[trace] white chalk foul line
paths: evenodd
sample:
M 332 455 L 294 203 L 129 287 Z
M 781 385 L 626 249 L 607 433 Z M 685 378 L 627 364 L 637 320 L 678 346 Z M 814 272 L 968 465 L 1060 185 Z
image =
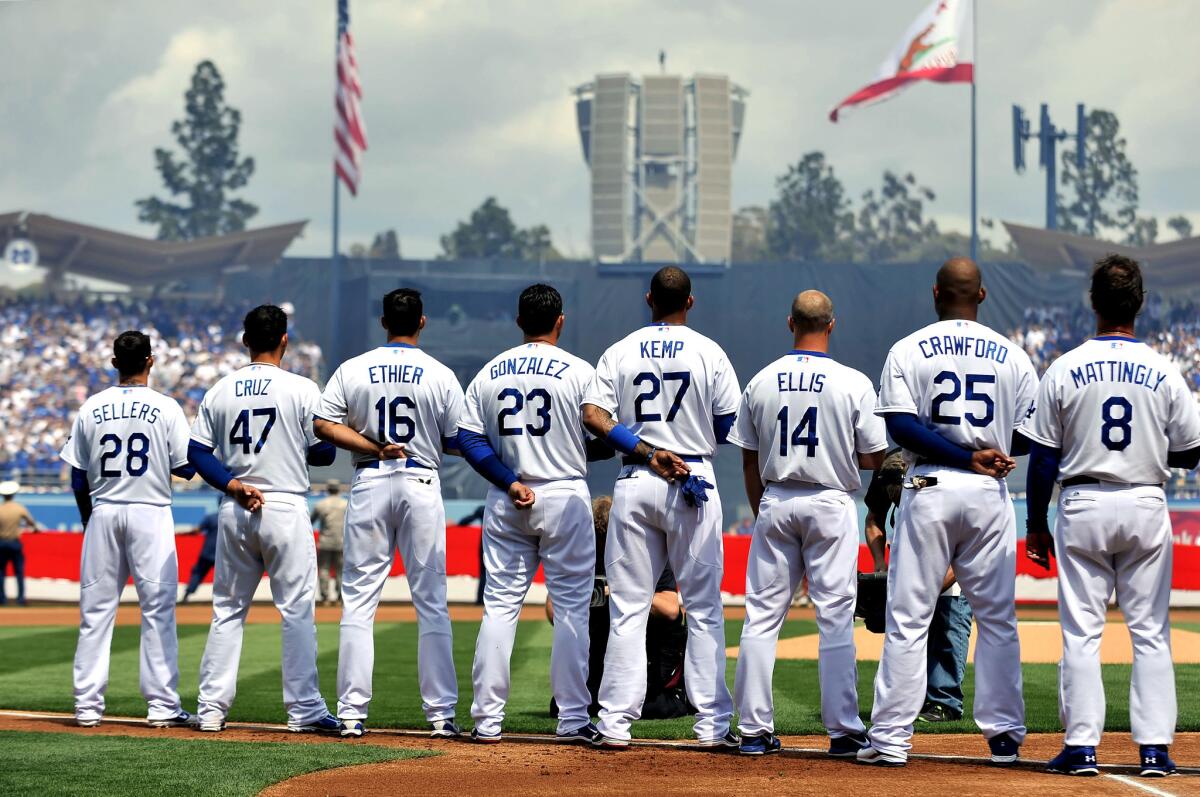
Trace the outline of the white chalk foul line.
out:
M 1153 787 L 1127 776 L 1106 773 L 1106 777 L 1113 779 L 1123 784 L 1140 790 L 1158 797 L 1176 797 L 1173 793 Z

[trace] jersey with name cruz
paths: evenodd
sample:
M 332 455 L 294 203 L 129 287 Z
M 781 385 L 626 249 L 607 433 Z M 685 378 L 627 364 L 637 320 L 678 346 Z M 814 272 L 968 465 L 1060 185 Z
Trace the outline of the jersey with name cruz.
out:
M 320 397 L 320 390 L 312 380 L 266 363 L 251 363 L 222 378 L 206 394 L 201 403 L 191 434 L 193 441 L 213 448 L 215 455 L 236 478 L 263 491 L 306 494 L 310 487 L 307 459 L 308 448 L 318 442 L 313 432 L 312 419 Z
M 319 418 L 345 424 L 371 440 L 384 445 L 395 443 L 404 445 L 411 463 L 435 469 L 441 465 L 444 438 L 456 437 L 463 404 L 463 391 L 453 372 L 423 350 L 406 344 L 386 344 L 342 363 L 327 383 L 316 414 Z M 372 462 L 374 457 L 356 453 L 353 458 L 356 463 Z M 383 468 L 403 468 L 406 461 L 382 462 Z
M 716 342 L 684 325 L 655 324 L 637 330 L 611 346 L 600 358 L 596 375 L 583 400 L 607 411 L 649 445 L 687 456 L 712 457 L 717 444 L 713 423 L 714 416 L 736 413 L 740 395 L 736 374 L 726 354 Z
M 1027 354 L 1018 346 L 986 326 L 970 320 L 944 320 L 929 325 L 895 343 L 886 358 L 881 377 L 877 414 L 910 413 L 949 440 L 972 450 L 995 449 L 1008 454 L 1013 432 L 1033 410 L 1037 386 L 1037 375 Z
M 89 491 L 95 503 L 141 503 L 167 507 L 171 502 L 171 470 L 187 465 L 188 424 L 182 408 L 175 400 L 146 386 L 114 386 L 89 397 L 80 408 L 69 438 L 60 455 L 63 460 L 73 467 L 87 472 Z
M 823 353 L 796 350 L 771 363 L 750 380 L 743 394 L 730 441 L 745 449 L 757 452 L 760 474 L 764 483 L 799 481 L 852 492 L 862 486 L 856 454 L 880 452 L 886 448 L 886 430 L 882 419 L 875 415 L 876 397 L 871 380 L 861 372 L 840 364 Z
M 586 434 L 579 417 L 582 399 L 596 372 L 589 363 L 551 344 L 536 342 L 523 344 L 501 353 L 483 367 L 467 388 L 464 411 L 459 425 L 463 429 L 484 434 L 502 462 L 524 480 L 572 479 L 586 477 Z
M 1062 450 L 1059 480 L 1082 476 L 1119 483 L 1150 484 L 1165 482 L 1169 476 L 1166 454 L 1200 446 L 1200 419 L 1192 393 L 1176 365 L 1145 344 L 1130 338 L 1107 336 L 1090 340 L 1061 356 L 1044 372 L 1034 413 L 1021 431 L 1034 442 Z

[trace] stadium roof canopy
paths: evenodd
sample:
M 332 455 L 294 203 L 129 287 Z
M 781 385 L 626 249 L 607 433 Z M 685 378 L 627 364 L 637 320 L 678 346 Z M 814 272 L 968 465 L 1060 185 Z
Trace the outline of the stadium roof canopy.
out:
M 1004 222 L 1005 226 L 1025 261 L 1034 269 L 1049 273 L 1068 271 L 1089 274 L 1095 261 L 1110 253 L 1122 254 L 1138 260 L 1145 270 L 1148 279 L 1153 281 L 1158 289 L 1181 288 L 1194 289 L 1200 280 L 1200 236 L 1142 247 L 1118 244 L 1058 230 L 1049 230 Z
M 273 265 L 307 224 L 303 221 L 187 241 L 163 241 L 145 238 L 65 220 L 44 214 L 20 211 L 0 214 L 0 249 L 13 237 L 27 237 L 38 249 L 38 265 L 59 273 L 66 272 L 128 285 L 144 285 L 201 277 L 219 278 L 224 271 L 240 266 Z

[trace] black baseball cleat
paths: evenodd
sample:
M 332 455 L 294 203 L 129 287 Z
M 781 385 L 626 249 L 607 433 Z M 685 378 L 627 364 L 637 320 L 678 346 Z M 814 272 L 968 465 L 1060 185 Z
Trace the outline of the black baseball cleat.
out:
M 556 733 L 556 741 L 564 743 L 582 743 L 586 744 L 594 742 L 599 735 L 599 731 L 593 723 L 589 722 L 578 728 L 562 733 Z
M 718 738 L 707 740 L 702 740 L 698 742 L 698 746 L 703 749 L 722 752 L 739 750 L 741 746 L 741 738 L 732 731 L 728 731 L 726 734 Z
M 745 735 L 741 738 L 739 754 L 749 756 L 759 756 L 777 753 L 781 750 L 781 741 L 774 735 L 769 732 L 757 735 Z
M 835 758 L 856 758 L 860 750 L 870 747 L 866 734 L 850 734 L 843 736 L 831 738 L 828 755 Z
M 1019 757 L 1019 744 L 1006 732 L 987 739 L 990 750 L 991 763 L 995 765 L 1008 766 L 1016 762 Z

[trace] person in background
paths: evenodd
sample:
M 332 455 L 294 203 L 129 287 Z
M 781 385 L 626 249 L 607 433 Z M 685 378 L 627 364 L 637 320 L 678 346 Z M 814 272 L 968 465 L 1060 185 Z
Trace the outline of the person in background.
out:
M 2 499 L 0 506 L 0 605 L 6 605 L 5 579 L 10 561 L 17 584 L 17 604 L 21 606 L 27 605 L 25 590 L 23 547 L 20 538 L 22 526 L 32 529 L 36 529 L 36 522 L 26 507 L 13 499 L 19 491 L 21 486 L 15 481 L 0 482 L 0 495 Z
M 973 616 L 969 603 L 962 595 L 950 569 L 936 605 L 929 631 L 927 654 L 927 692 L 925 702 L 917 719 L 921 722 L 942 722 L 962 719 L 964 700 L 962 685 L 965 674 Z M 886 572 L 886 523 L 891 510 L 899 504 L 906 467 L 901 449 L 897 448 L 888 453 L 882 466 L 872 478 L 865 497 L 867 512 L 865 527 L 866 542 L 874 560 L 875 572 Z
M 198 558 L 193 568 L 181 602 L 188 603 L 191 597 L 196 591 L 203 580 L 214 567 L 216 556 L 216 548 L 218 533 L 218 513 L 215 511 L 205 514 L 195 532 L 204 534 L 204 541 Z M 221 503 L 218 499 L 218 508 Z
M 311 516 L 312 521 L 319 529 L 317 552 L 319 595 L 322 605 L 329 606 L 341 601 L 341 589 L 344 530 L 347 501 L 340 493 L 342 485 L 336 480 L 329 480 L 326 486 L 327 496 L 314 506 Z M 332 594 L 330 588 L 331 579 L 334 583 Z

